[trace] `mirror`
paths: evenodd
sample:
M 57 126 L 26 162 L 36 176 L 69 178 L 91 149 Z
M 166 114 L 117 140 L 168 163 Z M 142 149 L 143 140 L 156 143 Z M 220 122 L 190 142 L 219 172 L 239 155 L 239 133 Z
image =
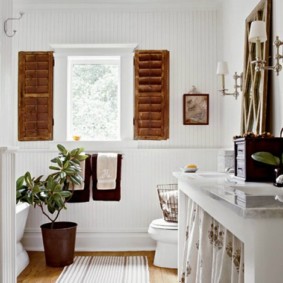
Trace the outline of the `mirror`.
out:
M 252 132 L 260 134 L 266 131 L 267 117 L 268 87 L 268 80 L 269 72 L 266 70 L 255 72 L 255 65 L 251 63 L 255 59 L 256 51 L 255 43 L 250 43 L 248 40 L 251 23 L 255 20 L 261 20 L 266 22 L 267 41 L 261 44 L 261 48 L 262 60 L 265 60 L 268 65 L 269 63 L 271 46 L 270 42 L 271 32 L 271 0 L 261 0 L 258 4 L 246 19 L 245 26 L 245 49 L 244 60 L 243 83 L 242 115 L 241 124 L 241 134 Z

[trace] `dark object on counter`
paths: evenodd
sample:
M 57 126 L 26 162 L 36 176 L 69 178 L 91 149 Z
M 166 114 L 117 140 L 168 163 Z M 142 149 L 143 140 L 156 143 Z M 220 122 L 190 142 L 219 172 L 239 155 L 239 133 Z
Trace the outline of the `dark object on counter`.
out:
M 273 138 L 274 136 L 269 132 L 264 132 L 260 134 L 256 134 L 252 132 L 247 132 L 241 135 L 236 135 L 232 138 L 235 140 L 235 139 L 244 138 Z M 280 137 L 282 137 L 281 134 L 280 132 Z M 282 128 L 281 133 L 283 129 L 283 128 Z
M 266 151 L 271 153 L 276 156 L 281 156 L 283 149 L 283 138 L 239 138 L 234 141 L 235 167 L 235 176 L 241 179 L 246 181 L 265 182 L 274 182 L 274 166 L 264 164 L 256 161 L 251 158 L 251 155 L 256 152 L 262 151 Z

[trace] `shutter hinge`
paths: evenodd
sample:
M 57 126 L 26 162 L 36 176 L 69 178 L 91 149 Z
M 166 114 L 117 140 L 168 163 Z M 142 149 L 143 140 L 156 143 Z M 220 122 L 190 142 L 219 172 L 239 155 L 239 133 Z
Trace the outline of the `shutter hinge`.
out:
M 135 125 L 135 118 L 133 118 L 133 125 Z
M 52 118 L 52 126 L 54 126 L 54 118 Z
M 55 65 L 55 61 L 53 56 L 53 68 Z

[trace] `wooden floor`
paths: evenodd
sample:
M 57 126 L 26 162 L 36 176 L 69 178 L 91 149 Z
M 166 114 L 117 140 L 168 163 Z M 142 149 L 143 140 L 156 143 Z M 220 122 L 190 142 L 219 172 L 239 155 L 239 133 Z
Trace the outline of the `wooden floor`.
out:
M 58 277 L 63 269 L 64 268 L 54 268 L 46 266 L 43 252 L 29 252 L 30 262 L 29 266 L 17 277 L 17 282 L 32 283 L 51 283 L 55 282 Z M 177 269 L 172 269 L 160 268 L 153 265 L 154 252 L 148 251 L 141 251 L 137 252 L 77 252 L 76 255 L 90 255 L 99 256 L 103 255 L 118 256 L 135 256 L 133 255 L 147 256 L 149 265 L 150 277 L 150 283 L 177 283 Z M 69 282 L 72 283 L 80 283 L 78 282 Z

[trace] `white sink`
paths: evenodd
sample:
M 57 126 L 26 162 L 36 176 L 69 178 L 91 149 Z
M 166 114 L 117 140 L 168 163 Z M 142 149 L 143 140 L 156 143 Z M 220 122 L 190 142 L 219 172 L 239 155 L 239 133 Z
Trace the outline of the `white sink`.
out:
M 235 185 L 230 187 L 234 189 L 235 197 L 236 195 L 235 202 L 238 206 L 249 208 L 262 207 L 266 207 L 283 206 L 283 203 L 278 201 L 275 197 L 277 195 L 281 197 L 283 196 L 283 192 L 282 188 L 278 188 L 270 184 L 262 185 L 248 185 L 243 186 Z
M 199 172 L 201 173 L 196 173 L 196 175 L 200 176 L 198 177 L 211 178 L 222 178 L 226 176 L 226 174 L 225 173 L 213 172 Z
M 210 187 L 209 190 L 211 194 L 221 198 L 225 200 L 234 204 L 235 204 L 236 200 L 235 189 L 234 189 L 230 186 L 226 185 L 222 185 L 218 184 L 220 185 L 215 185 Z
M 275 197 L 277 195 L 281 196 L 283 200 L 283 188 L 277 188 L 270 184 L 262 184 L 254 185 L 247 183 L 244 185 L 236 185 L 220 184 L 211 186 L 209 190 L 211 194 L 243 208 L 268 207 L 283 206 L 283 203 L 278 201 Z
M 262 186 L 264 185 L 248 185 L 244 186 L 238 185 L 232 185 L 230 186 L 235 192 L 236 193 L 243 193 L 249 196 L 271 196 L 269 195 L 274 196 L 278 194 L 283 194 L 283 188 L 279 188 L 271 185 Z
M 273 186 L 271 183 L 258 183 L 244 182 L 240 181 L 232 176 L 225 173 L 213 172 L 198 172 L 193 174 L 199 180 L 203 179 L 202 187 L 206 190 L 212 195 L 225 200 L 238 206 L 245 208 L 266 207 L 283 206 L 283 188 Z M 280 196 L 282 202 L 275 199 L 275 196 Z

